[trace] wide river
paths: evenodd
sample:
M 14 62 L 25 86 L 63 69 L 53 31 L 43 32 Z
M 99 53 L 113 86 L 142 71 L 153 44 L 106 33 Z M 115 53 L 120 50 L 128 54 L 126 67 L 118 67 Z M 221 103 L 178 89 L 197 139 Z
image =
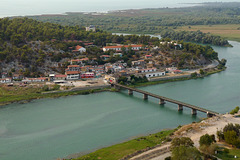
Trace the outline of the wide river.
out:
M 156 132 L 166 128 L 172 128 L 198 120 L 207 115 L 199 113 L 197 117 L 191 116 L 190 110 L 184 109 L 183 113 L 177 113 L 177 105 L 168 103 L 163 106 L 158 105 L 157 100 L 151 98 L 147 101 L 142 100 L 142 95 L 138 94 L 134 94 L 134 96 L 128 96 L 126 90 L 119 93 L 112 93 L 108 92 L 86 95 L 73 96 L 54 99 L 48 99 L 36 100 L 26 104 L 14 104 L 8 105 L 0 109 L 0 160 L 14 160 L 18 159 L 31 160 L 52 160 L 60 157 L 62 158 L 75 153 L 84 152 L 88 152 L 103 147 L 118 143 L 138 136 Z M 219 58 L 227 58 L 227 70 L 201 79 L 182 81 L 143 87 L 141 89 L 203 107 L 222 113 L 225 113 L 239 105 L 240 93 L 240 43 L 236 42 L 231 42 L 234 48 L 213 47 L 219 54 Z

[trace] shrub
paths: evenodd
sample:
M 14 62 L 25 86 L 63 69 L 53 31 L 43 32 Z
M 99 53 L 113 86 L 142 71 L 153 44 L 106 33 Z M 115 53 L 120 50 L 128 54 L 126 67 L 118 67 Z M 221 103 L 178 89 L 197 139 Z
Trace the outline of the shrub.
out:
M 205 145 L 206 146 L 210 146 L 215 140 L 215 136 L 211 136 L 208 134 L 204 134 L 206 135 L 201 136 L 199 142 L 200 146 Z
M 230 110 L 230 114 L 234 115 L 234 114 L 238 113 L 239 110 L 239 106 L 236 107 L 236 108 L 231 111 Z

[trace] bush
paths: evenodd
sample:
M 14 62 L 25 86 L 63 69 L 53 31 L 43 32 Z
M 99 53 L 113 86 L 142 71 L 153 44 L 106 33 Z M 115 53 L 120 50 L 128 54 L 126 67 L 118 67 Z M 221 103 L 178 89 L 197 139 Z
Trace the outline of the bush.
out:
M 211 136 L 208 134 L 204 134 L 206 135 L 201 136 L 199 142 L 200 146 L 205 145 L 206 146 L 210 146 L 215 140 L 215 136 Z
M 42 89 L 44 91 L 49 91 L 49 87 L 46 85 L 44 85 Z
M 237 113 L 238 113 L 239 109 L 239 106 L 238 106 L 229 113 L 233 115 Z

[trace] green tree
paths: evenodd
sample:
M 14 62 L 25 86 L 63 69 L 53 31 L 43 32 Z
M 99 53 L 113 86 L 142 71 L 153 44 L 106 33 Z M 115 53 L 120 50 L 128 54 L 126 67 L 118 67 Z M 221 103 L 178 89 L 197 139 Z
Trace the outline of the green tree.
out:
M 202 136 L 201 135 L 199 142 L 200 146 L 204 145 L 209 146 L 215 141 L 215 137 L 213 140 L 213 136 L 208 135 L 210 134 L 206 134 Z
M 201 154 L 200 153 L 193 145 L 194 144 L 192 140 L 190 138 L 186 137 L 181 137 L 183 138 L 174 138 L 171 143 L 172 155 L 171 159 L 174 160 L 197 160 L 201 158 Z

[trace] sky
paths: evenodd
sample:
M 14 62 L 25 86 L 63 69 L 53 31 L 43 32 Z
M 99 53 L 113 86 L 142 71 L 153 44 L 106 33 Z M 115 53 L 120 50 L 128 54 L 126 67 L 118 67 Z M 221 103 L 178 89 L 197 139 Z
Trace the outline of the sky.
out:
M 182 3 L 191 3 L 214 2 L 231 2 L 235 0 L 0 0 L 0 17 L 19 15 L 25 15 L 48 14 L 52 14 L 70 12 L 78 12 L 101 11 L 117 10 L 126 9 L 134 9 L 147 8 L 178 7 L 182 7 L 187 5 Z

